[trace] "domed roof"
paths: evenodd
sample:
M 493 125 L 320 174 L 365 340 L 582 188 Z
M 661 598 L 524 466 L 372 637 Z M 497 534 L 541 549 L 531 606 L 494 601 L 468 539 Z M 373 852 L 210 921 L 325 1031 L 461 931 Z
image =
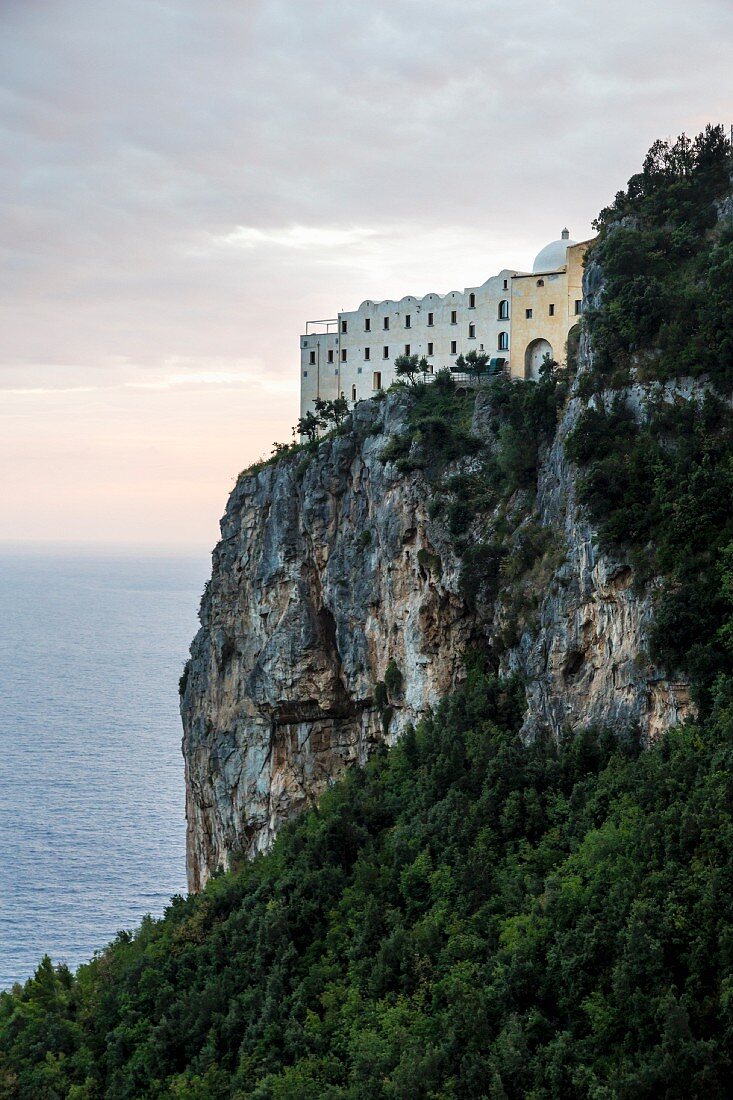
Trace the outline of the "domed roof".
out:
M 566 254 L 567 248 L 577 243 L 569 238 L 569 232 L 566 228 L 562 230 L 561 238 L 546 245 L 537 255 L 533 264 L 533 273 L 553 271 L 566 266 L 567 261 Z

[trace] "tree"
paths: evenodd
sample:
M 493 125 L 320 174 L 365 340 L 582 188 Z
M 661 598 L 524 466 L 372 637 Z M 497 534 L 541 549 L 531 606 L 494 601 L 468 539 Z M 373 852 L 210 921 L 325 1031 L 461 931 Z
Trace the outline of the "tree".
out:
M 293 430 L 293 435 L 303 437 L 311 443 L 317 439 L 320 426 L 320 420 L 314 413 L 307 411 L 303 417 L 299 418 Z
M 487 352 L 471 349 L 466 355 L 460 354 L 456 360 L 455 366 L 459 371 L 463 371 L 475 377 L 479 380 L 485 374 L 489 373 L 490 356 Z
M 397 357 L 394 362 L 395 374 L 399 379 L 406 379 L 413 387 L 416 383 L 418 374 L 427 372 L 429 367 L 427 360 L 424 356 L 421 358 L 416 354 L 407 355 L 405 354 Z
M 327 430 L 332 426 L 339 427 L 348 413 L 349 406 L 345 397 L 341 396 L 332 401 L 318 398 L 314 401 L 316 416 L 319 426 Z

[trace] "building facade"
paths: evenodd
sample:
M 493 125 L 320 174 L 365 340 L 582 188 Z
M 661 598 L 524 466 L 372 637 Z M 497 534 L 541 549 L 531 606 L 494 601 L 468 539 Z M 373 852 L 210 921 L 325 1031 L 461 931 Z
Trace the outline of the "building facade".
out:
M 544 247 L 535 259 L 531 273 L 505 269 L 479 286 L 445 294 L 429 293 L 419 298 L 409 295 L 398 300 L 363 301 L 357 310 L 339 313 L 337 317 L 306 323 L 306 331 L 300 338 L 301 378 L 301 416 L 312 410 L 315 399 L 332 400 L 341 395 L 351 403 L 370 396 L 394 382 L 394 361 L 398 356 L 416 354 L 427 359 L 431 373 L 454 366 L 456 358 L 473 350 L 487 352 L 496 371 L 503 369 L 514 378 L 536 379 L 546 353 L 563 363 L 568 334 L 582 312 L 582 268 L 584 252 L 590 242 L 573 243 L 564 229 L 560 239 Z

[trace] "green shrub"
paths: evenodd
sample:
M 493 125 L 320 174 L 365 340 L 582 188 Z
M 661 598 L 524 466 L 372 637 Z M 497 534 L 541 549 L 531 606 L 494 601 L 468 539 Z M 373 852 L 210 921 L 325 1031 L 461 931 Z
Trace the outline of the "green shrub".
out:
M 683 672 L 692 677 L 698 702 L 709 702 L 711 689 L 726 660 L 720 634 L 730 615 L 730 605 L 721 586 L 721 571 L 725 548 L 733 537 L 733 423 L 726 405 L 710 394 L 703 401 L 651 402 L 646 417 L 638 423 L 621 395 L 616 398 L 610 410 L 588 409 L 566 442 L 567 455 L 582 467 L 578 494 L 597 527 L 603 549 L 631 560 L 638 583 L 660 574 L 667 582 L 658 602 L 651 632 L 650 655 L 672 673 Z
M 191 661 L 189 658 L 185 663 L 179 679 L 178 691 L 179 689 L 179 696 L 183 696 L 185 693 L 191 669 Z
M 394 659 L 391 659 L 385 672 L 384 684 L 389 697 L 392 698 L 400 694 L 402 688 L 403 676 Z
M 442 562 L 439 555 L 430 551 L 426 548 L 421 548 L 417 554 L 417 560 L 419 565 L 428 572 L 436 576 L 440 575 L 442 571 Z

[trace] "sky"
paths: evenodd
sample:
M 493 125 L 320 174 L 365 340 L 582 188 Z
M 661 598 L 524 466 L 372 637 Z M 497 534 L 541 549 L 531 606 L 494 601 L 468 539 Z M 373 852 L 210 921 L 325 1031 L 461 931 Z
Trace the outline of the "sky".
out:
M 503 267 L 529 268 L 536 252 L 567 225 L 577 241 L 592 235 L 591 221 L 636 170 L 652 140 L 733 120 L 733 4 L 728 0 L 523 0 L 522 4 L 491 0 L 9 0 L 0 4 L 0 540 L 89 542 L 206 551 L 214 544 L 227 497 L 238 471 L 289 437 L 298 414 L 299 336 L 307 319 L 329 317 L 368 298 L 396 298 L 477 285 Z

